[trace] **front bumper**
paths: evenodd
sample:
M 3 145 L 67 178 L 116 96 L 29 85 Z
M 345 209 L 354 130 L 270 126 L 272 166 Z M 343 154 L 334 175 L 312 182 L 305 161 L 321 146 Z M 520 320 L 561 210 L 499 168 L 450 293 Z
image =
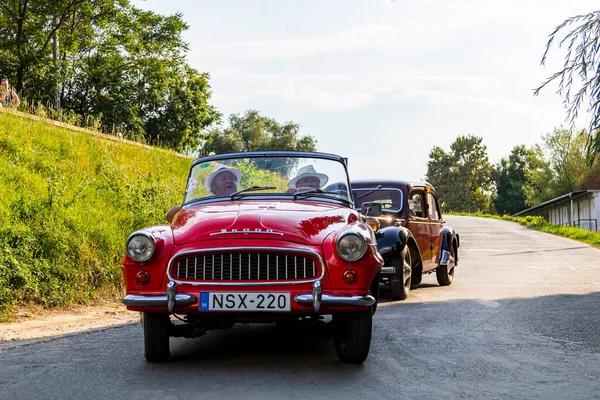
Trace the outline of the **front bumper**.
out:
M 315 312 L 319 312 L 322 306 L 345 306 L 368 307 L 376 303 L 376 299 L 371 295 L 356 295 L 348 296 L 323 294 L 321 281 L 315 281 L 311 293 L 306 293 L 298 294 L 294 297 L 294 301 L 298 304 L 308 306 L 312 305 Z M 127 295 L 122 299 L 123 305 L 134 307 L 167 307 L 169 314 L 174 313 L 175 307 L 184 306 L 189 306 L 195 304 L 198 300 L 196 296 L 188 294 L 176 294 L 176 283 L 171 281 L 167 286 L 167 291 L 166 295 Z

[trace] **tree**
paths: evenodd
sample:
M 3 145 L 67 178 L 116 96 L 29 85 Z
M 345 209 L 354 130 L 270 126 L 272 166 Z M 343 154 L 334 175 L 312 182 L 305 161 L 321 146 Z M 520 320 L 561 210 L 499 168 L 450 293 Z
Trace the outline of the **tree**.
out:
M 543 160 L 540 147 L 529 149 L 522 145 L 513 148 L 508 158 L 502 158 L 496 169 L 495 178 L 497 193 L 494 203 L 496 211 L 500 214 L 514 214 L 549 199 L 547 179 L 551 174 L 548 164 Z
M 58 89 L 63 110 L 76 114 L 82 121 L 99 120 L 103 131 L 182 151 L 198 148 L 203 138 L 203 130 L 214 123 L 220 122 L 221 116 L 209 102 L 211 95 L 208 74 L 199 72 L 189 66 L 184 58 L 189 48 L 181 36 L 189 28 L 180 14 L 165 16 L 135 8 L 126 0 L 0 0 L 0 73 L 16 80 L 16 87 L 29 104 L 54 105 L 54 96 Z M 60 53 L 52 52 L 51 43 L 60 43 Z
M 583 186 L 586 169 L 585 164 L 585 138 L 580 135 L 575 135 L 567 129 L 557 128 L 553 132 L 547 134 L 542 137 L 544 150 L 545 150 L 547 159 L 553 174 L 549 181 L 552 198 L 581 189 Z
M 491 196 L 493 188 L 493 182 L 492 175 L 494 168 L 489 162 L 486 146 L 482 144 L 482 138 L 469 135 L 470 136 L 460 136 L 453 142 L 449 153 L 444 152 L 440 147 L 434 146 L 431 151 L 427 165 L 427 180 L 434 186 L 442 201 L 444 209 L 448 211 L 467 212 L 488 212 L 491 207 Z
M 58 30 L 74 17 L 77 11 L 87 7 L 88 0 L 0 0 L 0 38 L 2 45 L 0 53 L 0 59 L 5 59 L 3 67 L 8 69 L 12 72 L 11 76 L 15 81 L 15 88 L 19 93 L 27 94 L 27 90 L 23 90 L 27 74 L 39 76 L 52 74 L 47 68 L 52 62 L 51 42 Z
M 539 87 L 533 93 L 538 95 L 540 90 L 553 81 L 559 80 L 558 93 L 564 97 L 564 103 L 571 129 L 577 121 L 581 106 L 587 102 L 587 112 L 591 115 L 588 133 L 583 132 L 580 134 L 586 137 L 586 163 L 590 168 L 600 164 L 600 47 L 600 10 L 584 15 L 580 15 L 569 18 L 559 25 L 555 29 L 550 35 L 541 63 L 544 65 L 551 47 L 557 38 L 569 27 L 574 26 L 559 42 L 559 48 L 566 44 L 567 48 L 563 68 L 552 75 Z
M 280 123 L 263 115 L 255 110 L 247 110 L 243 116 L 236 114 L 231 114 L 229 118 L 229 126 L 224 129 L 214 129 L 208 133 L 202 150 L 205 155 L 211 152 L 218 154 L 223 153 L 242 151 L 279 150 L 316 151 L 316 142 L 313 136 L 309 135 L 300 136 L 300 125 L 293 122 Z

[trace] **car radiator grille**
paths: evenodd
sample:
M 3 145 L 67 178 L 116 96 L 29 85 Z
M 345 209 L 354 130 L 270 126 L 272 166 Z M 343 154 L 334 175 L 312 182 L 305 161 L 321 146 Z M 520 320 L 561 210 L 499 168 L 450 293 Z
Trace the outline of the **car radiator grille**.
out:
M 316 278 L 318 271 L 317 266 L 313 259 L 302 255 L 269 253 L 265 254 L 237 252 L 239 253 L 205 254 L 183 258 L 178 261 L 176 272 L 176 277 L 180 279 L 203 281 L 226 281 L 230 280 L 245 281 L 267 281 L 300 280 Z

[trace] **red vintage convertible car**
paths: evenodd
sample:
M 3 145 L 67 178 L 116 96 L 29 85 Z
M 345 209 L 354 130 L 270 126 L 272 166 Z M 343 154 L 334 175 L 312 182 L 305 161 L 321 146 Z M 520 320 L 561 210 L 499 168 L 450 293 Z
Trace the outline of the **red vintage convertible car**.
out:
M 208 330 L 228 328 L 237 323 L 286 323 L 303 319 L 332 324 L 337 355 L 345 363 L 361 363 L 368 357 L 372 328 L 372 316 L 376 308 L 382 258 L 378 251 L 374 233 L 354 208 L 346 166 L 341 157 L 322 153 L 287 152 L 250 152 L 226 154 L 201 158 L 192 163 L 182 206 L 175 206 L 166 215 L 170 224 L 144 228 L 131 234 L 126 242 L 126 254 L 121 265 L 127 291 L 123 301 L 129 310 L 142 312 L 145 358 L 153 363 L 170 359 L 170 337 L 199 337 Z
M 410 289 L 420 285 L 423 274 L 435 272 L 439 284 L 443 286 L 451 285 L 454 277 L 454 269 L 458 262 L 459 235 L 451 228 L 444 225 L 437 194 L 432 185 L 426 182 L 417 181 L 413 182 L 397 180 L 360 180 L 351 182 L 355 205 L 359 210 L 372 202 L 380 204 L 381 209 L 376 217 L 379 226 L 375 227 L 379 253 L 384 257 L 385 263 L 381 273 L 381 281 L 390 286 L 392 297 L 397 300 L 403 300 L 408 297 Z

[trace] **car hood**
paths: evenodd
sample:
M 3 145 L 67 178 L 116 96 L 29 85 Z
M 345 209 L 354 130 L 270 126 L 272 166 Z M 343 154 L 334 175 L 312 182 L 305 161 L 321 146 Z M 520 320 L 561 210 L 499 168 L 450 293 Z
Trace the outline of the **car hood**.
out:
M 321 244 L 326 237 L 333 231 L 341 229 L 349 223 L 357 220 L 356 211 L 338 205 L 319 202 L 303 201 L 232 201 L 197 205 L 183 209 L 178 213 L 171 226 L 173 230 L 175 244 L 179 245 L 206 240 L 243 238 L 281 240 L 309 244 Z

